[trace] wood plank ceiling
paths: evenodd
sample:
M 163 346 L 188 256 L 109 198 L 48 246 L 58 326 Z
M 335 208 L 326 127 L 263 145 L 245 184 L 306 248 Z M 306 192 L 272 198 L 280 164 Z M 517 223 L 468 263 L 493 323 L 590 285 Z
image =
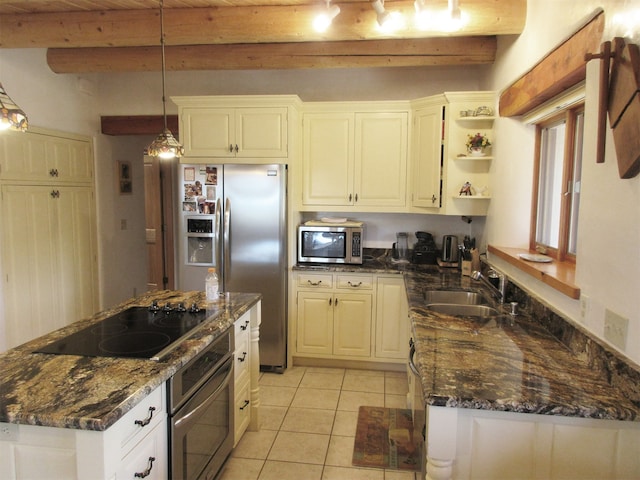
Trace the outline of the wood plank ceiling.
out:
M 422 66 L 488 64 L 494 61 L 498 35 L 517 35 L 523 31 L 526 17 L 526 0 L 460 0 L 460 7 L 470 20 L 461 30 L 451 33 L 419 30 L 413 23 L 414 4 L 412 0 L 390 0 L 385 3 L 386 10 L 398 10 L 406 16 L 406 27 L 394 34 L 386 34 L 377 29 L 376 15 L 369 0 L 332 0 L 342 10 L 325 34 L 316 33 L 311 26 L 313 17 L 325 7 L 325 0 L 164 0 L 164 14 L 167 70 L 271 69 Z M 159 0 L 0 0 L 0 48 L 46 48 L 49 67 L 56 73 L 155 71 L 161 70 Z M 427 9 L 443 11 L 447 9 L 447 0 L 423 0 Z

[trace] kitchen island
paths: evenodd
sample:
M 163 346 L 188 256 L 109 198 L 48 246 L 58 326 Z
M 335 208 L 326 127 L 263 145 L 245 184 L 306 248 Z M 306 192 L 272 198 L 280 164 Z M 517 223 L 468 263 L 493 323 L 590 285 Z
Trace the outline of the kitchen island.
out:
M 165 382 L 184 365 L 201 352 L 240 318 L 251 312 L 251 328 L 257 333 L 251 337 L 257 350 L 260 294 L 230 293 L 214 304 L 206 304 L 203 292 L 160 291 L 144 294 L 110 309 L 12 349 L 0 356 L 0 424 L 3 434 L 0 443 L 0 477 L 5 478 L 32 478 L 36 472 L 47 472 L 50 478 L 112 478 L 122 460 L 138 442 L 137 433 L 121 429 L 122 418 L 133 415 L 151 432 L 156 432 L 153 442 L 160 457 L 156 461 L 155 475 L 163 471 L 158 464 L 166 466 L 166 405 Z M 155 300 L 160 305 L 182 303 L 206 308 L 207 318 L 187 338 L 160 360 L 46 354 L 33 352 L 41 347 L 63 338 L 134 306 L 148 307 Z M 257 362 L 252 368 L 252 394 L 257 395 Z M 252 425 L 256 427 L 259 402 L 256 397 Z

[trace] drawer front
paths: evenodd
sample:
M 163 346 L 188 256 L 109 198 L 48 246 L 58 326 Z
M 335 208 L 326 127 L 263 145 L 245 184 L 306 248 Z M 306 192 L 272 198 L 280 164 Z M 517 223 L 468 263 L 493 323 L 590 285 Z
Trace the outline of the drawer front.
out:
M 236 445 L 248 427 L 251 418 L 250 393 L 250 382 L 246 381 L 235 391 L 235 403 L 234 426 L 234 446 Z
M 235 363 L 234 372 L 234 381 L 236 384 L 244 377 L 249 377 L 249 365 L 250 363 L 249 358 L 250 354 L 249 347 L 249 340 L 248 336 L 244 336 L 244 341 L 240 343 L 238 342 L 238 338 L 236 338 L 236 346 L 234 362 Z
M 337 280 L 337 288 L 343 289 L 356 290 L 372 290 L 374 282 L 372 275 L 338 275 Z
M 118 467 L 116 478 L 121 479 L 145 478 L 148 480 L 162 480 L 168 477 L 166 425 L 158 425 L 123 458 Z
M 148 396 L 115 424 L 112 428 L 117 427 L 117 434 L 120 439 L 121 448 L 125 451 L 152 430 L 157 424 L 165 418 L 166 409 L 165 406 L 165 388 L 164 384 L 157 388 Z
M 333 275 L 329 274 L 298 274 L 298 287 L 303 288 L 325 289 L 329 289 L 333 288 Z

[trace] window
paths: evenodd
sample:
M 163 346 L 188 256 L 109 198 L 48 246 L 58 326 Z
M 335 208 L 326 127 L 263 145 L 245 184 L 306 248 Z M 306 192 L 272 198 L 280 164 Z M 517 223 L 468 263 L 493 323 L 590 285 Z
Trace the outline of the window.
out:
M 575 261 L 577 250 L 577 230 L 580 198 L 582 153 L 584 118 L 584 105 L 570 106 L 559 113 L 536 124 L 536 157 L 534 177 L 534 195 L 530 247 L 560 260 Z

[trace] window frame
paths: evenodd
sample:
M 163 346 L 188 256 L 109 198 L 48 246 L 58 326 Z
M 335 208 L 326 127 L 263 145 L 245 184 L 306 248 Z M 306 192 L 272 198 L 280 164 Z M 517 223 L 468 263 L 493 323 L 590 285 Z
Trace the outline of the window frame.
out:
M 569 252 L 570 231 L 574 184 L 575 183 L 574 172 L 576 146 L 576 120 L 579 115 L 583 115 L 583 130 L 584 126 L 585 105 L 583 100 L 578 102 L 560 106 L 556 109 L 557 113 L 546 117 L 535 123 L 536 128 L 535 143 L 531 215 L 529 249 L 543 253 L 560 261 L 565 261 L 576 264 L 576 254 Z M 538 207 L 540 192 L 540 172 L 542 156 L 541 150 L 542 146 L 542 135 L 544 129 L 562 122 L 564 119 L 565 125 L 565 138 L 563 148 L 562 185 L 564 186 L 560 205 L 560 213 L 558 239 L 558 247 L 556 248 L 537 242 L 538 212 Z M 584 129 L 582 137 L 584 139 Z

